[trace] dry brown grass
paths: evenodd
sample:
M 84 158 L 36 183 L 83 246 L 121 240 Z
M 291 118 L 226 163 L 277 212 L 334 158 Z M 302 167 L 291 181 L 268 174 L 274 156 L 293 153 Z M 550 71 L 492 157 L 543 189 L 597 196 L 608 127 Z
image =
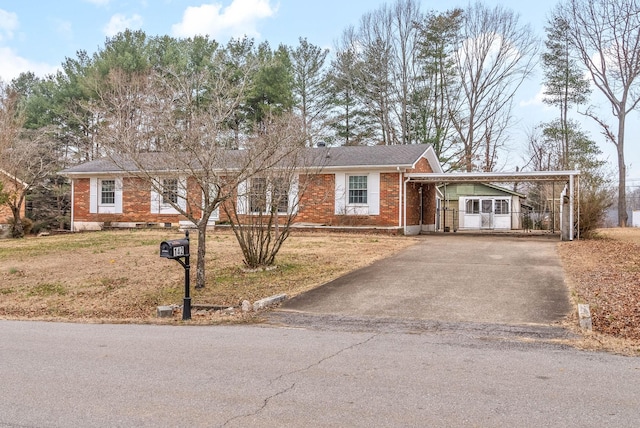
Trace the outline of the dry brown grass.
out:
M 635 228 L 599 229 L 596 239 L 583 240 L 571 242 L 564 242 L 559 245 L 559 251 L 574 303 L 589 303 L 593 322 L 593 333 L 586 335 L 582 343 L 586 348 L 612 350 L 621 353 L 635 355 L 640 354 L 640 229 Z M 577 324 L 577 314 L 572 314 L 571 325 Z
M 68 320 L 99 322 L 158 322 L 155 313 L 158 305 L 181 304 L 184 293 L 184 270 L 177 262 L 159 258 L 159 243 L 164 240 L 181 238 L 183 234 L 166 230 L 136 230 L 86 233 L 0 241 L 0 318 Z M 191 289 L 192 303 L 237 307 L 242 300 L 256 301 L 261 298 L 282 293 L 292 296 L 313 288 L 356 268 L 367 265 L 414 243 L 414 238 L 377 235 L 326 234 L 294 234 L 285 243 L 277 260 L 278 268 L 271 271 L 250 273 L 243 270 L 242 256 L 235 237 L 229 232 L 217 231 L 210 234 L 207 241 L 207 286 L 201 290 Z M 228 316 L 198 316 L 194 315 L 194 321 L 215 322 L 227 320 Z M 191 259 L 192 284 L 195 283 L 195 255 Z M 192 239 L 192 255 L 198 240 Z M 171 322 L 180 322 L 177 314 Z

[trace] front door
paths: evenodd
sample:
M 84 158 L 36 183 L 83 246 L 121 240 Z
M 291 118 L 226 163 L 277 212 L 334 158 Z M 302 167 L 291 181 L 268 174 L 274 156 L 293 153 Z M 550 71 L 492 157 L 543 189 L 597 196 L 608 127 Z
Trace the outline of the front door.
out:
M 483 199 L 481 202 L 481 229 L 493 229 L 493 200 L 487 199 Z

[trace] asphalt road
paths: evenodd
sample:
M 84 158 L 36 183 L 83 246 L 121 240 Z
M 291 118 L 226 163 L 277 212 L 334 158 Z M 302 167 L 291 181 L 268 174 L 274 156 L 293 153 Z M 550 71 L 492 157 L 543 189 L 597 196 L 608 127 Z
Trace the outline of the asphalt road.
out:
M 585 352 L 540 340 L 495 332 L 492 328 L 453 323 L 445 330 L 420 329 L 420 324 L 387 324 L 383 329 L 365 323 L 355 328 L 287 328 L 268 326 L 204 326 L 94 325 L 33 322 L 0 321 L 0 427 L 161 427 L 168 426 L 219 427 L 347 427 L 401 427 L 418 426 L 467 427 L 555 426 L 570 427 L 637 427 L 640 414 L 640 359 L 600 353 Z

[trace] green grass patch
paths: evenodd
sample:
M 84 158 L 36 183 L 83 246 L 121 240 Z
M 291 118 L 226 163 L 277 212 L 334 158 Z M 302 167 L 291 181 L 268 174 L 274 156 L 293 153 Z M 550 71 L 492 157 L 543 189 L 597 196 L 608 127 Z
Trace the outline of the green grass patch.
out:
M 18 257 L 22 258 L 35 257 L 49 254 L 53 252 L 61 254 L 91 249 L 92 254 L 99 254 L 112 250 L 143 246 L 156 247 L 164 239 L 173 239 L 171 235 L 157 231 L 100 231 L 94 232 L 59 235 L 38 238 L 34 237 L 20 240 L 0 239 L 0 260 L 7 260 Z
M 42 283 L 37 285 L 31 290 L 27 294 L 27 296 L 32 297 L 36 296 L 39 297 L 62 296 L 67 295 L 67 290 L 65 286 L 61 283 L 56 282 L 54 283 Z

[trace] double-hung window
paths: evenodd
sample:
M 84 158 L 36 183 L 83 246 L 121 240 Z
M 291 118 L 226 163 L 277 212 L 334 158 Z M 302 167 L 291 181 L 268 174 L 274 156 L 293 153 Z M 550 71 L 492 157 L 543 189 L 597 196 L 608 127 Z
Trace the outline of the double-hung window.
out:
M 267 183 L 266 178 L 262 177 L 255 177 L 250 180 L 249 200 L 250 212 L 255 213 L 262 213 L 266 212 L 267 200 L 266 201 L 267 191 Z
M 287 213 L 289 209 L 289 189 L 288 182 L 283 179 L 277 179 L 272 181 L 271 186 L 271 190 L 270 194 L 271 198 L 270 204 L 272 209 L 277 209 L 277 212 L 282 213 Z
M 287 213 L 289 208 L 289 185 L 287 181 L 282 179 L 268 179 L 264 177 L 255 177 L 250 180 L 249 195 L 249 204 L 250 212 L 255 213 L 263 213 L 272 212 Z
M 353 175 L 348 177 L 348 204 L 361 205 L 368 203 L 367 192 L 367 175 Z
M 115 180 L 100 180 L 100 205 L 115 205 Z
M 495 203 L 495 209 L 494 207 L 495 214 L 509 214 L 509 201 L 505 199 L 497 199 L 493 202 Z
M 163 184 L 162 191 L 162 204 L 165 205 L 178 204 L 178 179 L 172 178 L 170 179 L 164 179 L 162 183 Z

